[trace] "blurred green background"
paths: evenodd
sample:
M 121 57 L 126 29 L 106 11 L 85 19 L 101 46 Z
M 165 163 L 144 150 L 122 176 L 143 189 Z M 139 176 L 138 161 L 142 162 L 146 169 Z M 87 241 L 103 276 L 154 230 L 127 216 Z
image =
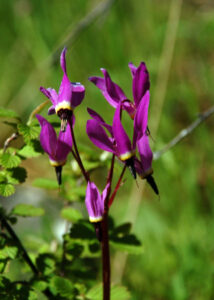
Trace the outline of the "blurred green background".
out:
M 96 8 L 98 9 L 101 1 L 17 0 L 1 0 L 0 11 L 0 34 L 1 38 L 0 57 L 0 105 L 18 111 L 26 120 L 32 110 L 46 98 L 39 92 L 39 86 L 59 88 L 62 73 L 59 63 L 59 53 L 64 45 L 68 45 L 67 60 L 67 69 L 71 81 L 79 81 L 86 86 L 86 96 L 84 102 L 76 110 L 76 135 L 79 142 L 85 143 L 97 151 L 87 138 L 84 128 L 88 117 L 86 108 L 91 107 L 103 115 L 106 120 L 111 122 L 114 109 L 108 105 L 97 88 L 88 81 L 88 77 L 94 75 L 101 76 L 100 68 L 104 67 L 110 72 L 112 79 L 120 85 L 131 100 L 132 98 L 132 85 L 130 72 L 127 65 L 131 61 L 137 65 L 142 61 L 146 62 L 151 77 L 151 100 L 149 122 L 152 137 L 151 146 L 154 151 L 159 150 L 180 131 L 196 119 L 199 113 L 204 111 L 213 105 L 214 93 L 213 85 L 214 75 L 214 3 L 210 0 L 126 0 L 108 1 L 111 5 L 105 9 L 94 19 L 85 17 Z M 160 191 L 160 202 L 148 186 L 138 182 L 139 189 L 127 172 L 126 182 L 121 189 L 111 209 L 111 213 L 117 224 L 127 221 L 133 222 L 133 230 L 144 244 L 144 253 L 140 256 L 129 256 L 119 253 L 112 253 L 112 282 L 121 282 L 127 286 L 131 293 L 133 299 L 171 299 L 176 300 L 189 299 L 200 300 L 214 299 L 214 203 L 212 198 L 214 191 L 214 158 L 213 154 L 214 124 L 214 115 L 198 127 L 192 134 L 165 154 L 153 164 L 155 178 Z M 61 234 L 58 207 L 62 205 L 62 200 L 58 198 L 57 192 L 46 195 L 45 192 L 31 187 L 32 180 L 37 177 L 55 178 L 54 172 L 48 164 L 47 156 L 36 159 L 30 159 L 24 163 L 29 175 L 26 183 L 11 198 L 2 200 L 5 206 L 21 201 L 36 203 L 46 199 L 45 203 L 49 218 L 48 225 L 42 222 L 34 229 L 39 239 L 48 239 Z M 16 229 L 26 244 L 32 231 L 25 219 Z M 7 125 L 1 123 L 1 146 L 12 131 Z M 102 187 L 106 170 L 102 170 L 94 174 L 97 183 Z

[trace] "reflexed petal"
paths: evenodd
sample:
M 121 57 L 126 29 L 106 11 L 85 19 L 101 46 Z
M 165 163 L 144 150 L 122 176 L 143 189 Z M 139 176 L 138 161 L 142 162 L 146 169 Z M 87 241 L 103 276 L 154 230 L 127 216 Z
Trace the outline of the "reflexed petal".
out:
M 113 133 L 116 141 L 117 147 L 118 155 L 121 156 L 125 155 L 123 159 L 120 157 L 123 161 L 124 160 L 129 158 L 132 156 L 131 153 L 132 151 L 131 142 L 123 127 L 121 123 L 120 117 L 121 109 L 121 104 L 119 104 L 115 112 L 113 122 Z M 126 153 L 129 157 L 125 158 L 126 157 Z M 130 153 L 130 157 L 129 155 Z
M 87 123 L 86 127 L 86 131 L 91 141 L 99 148 L 106 151 L 114 153 L 114 148 L 113 144 L 110 139 L 107 135 L 105 131 L 99 123 L 95 120 L 88 120 Z
M 141 101 L 137 109 L 137 111 L 134 120 L 134 130 L 133 143 L 133 147 L 137 146 L 136 145 L 137 140 L 141 138 L 141 136 L 145 134 L 147 129 L 148 121 L 148 112 L 150 97 L 150 93 L 151 92 L 147 91 Z
M 36 116 L 39 122 L 41 127 L 40 140 L 41 145 L 44 150 L 48 155 L 53 157 L 55 152 L 57 141 L 57 136 L 55 131 L 51 124 L 44 118 L 40 115 L 37 114 Z
M 67 49 L 65 46 L 61 53 L 60 60 L 60 64 L 62 69 L 65 74 L 67 73 L 66 66 L 66 61 L 65 57 L 67 50 Z
M 112 126 L 106 123 L 105 122 L 103 118 L 96 112 L 93 110 L 89 108 L 87 108 L 87 110 L 91 117 L 98 122 L 109 131 L 110 134 L 113 135 L 112 128 Z
M 101 69 L 101 70 L 104 75 L 106 86 L 107 91 L 111 98 L 117 102 L 118 103 L 123 100 L 127 99 L 127 98 L 122 89 L 116 84 L 112 81 L 110 76 L 106 70 L 105 69 Z
M 82 100 L 84 99 L 85 93 L 85 87 L 79 83 L 72 83 L 72 106 L 73 108 L 81 104 Z
M 104 78 L 93 76 L 95 77 L 89 77 L 89 80 L 95 84 L 101 91 L 106 100 L 108 101 L 110 105 L 116 108 L 118 103 L 118 101 L 111 98 L 111 97 L 108 93 L 106 87 L 106 82 Z
M 104 210 L 104 202 L 102 201 L 100 193 L 99 193 L 98 189 L 94 183 L 89 181 L 87 186 L 85 202 L 86 206 L 89 216 L 90 221 L 93 222 L 97 222 L 102 220 L 102 218 Z
M 147 135 L 143 135 L 140 140 L 138 140 L 137 144 L 139 153 L 140 155 L 142 165 L 144 173 L 151 169 L 152 162 L 153 156 L 152 152 L 149 145 L 149 137 Z
M 130 62 L 128 65 L 130 69 L 132 76 L 133 78 L 135 76 L 137 68 L 134 64 Z
M 57 142 L 57 144 L 55 146 L 55 153 L 54 157 L 50 157 L 51 159 L 56 161 L 58 162 L 65 161 L 68 155 L 71 150 L 70 145 L 69 145 L 58 139 Z
M 149 78 L 149 74 L 147 70 L 146 66 L 144 62 L 141 62 L 138 68 L 136 69 L 135 74 L 133 78 L 133 84 L 132 86 L 133 90 L 133 94 L 134 100 L 136 107 L 137 108 L 142 98 L 147 90 L 149 90 L 150 85 Z
M 55 113 L 55 108 L 56 107 L 53 106 L 49 107 L 48 111 L 48 115 L 56 114 Z
M 45 88 L 41 86 L 40 89 L 41 92 L 48 98 L 49 98 L 54 106 L 56 105 L 58 99 L 58 95 L 56 91 L 54 89 L 50 88 L 45 89 Z
M 70 102 L 71 101 L 72 93 L 72 85 L 67 75 L 66 68 L 66 64 L 65 55 L 67 50 L 68 49 L 64 48 L 61 54 L 60 61 L 61 67 L 63 71 L 64 74 L 63 77 L 59 90 L 58 97 L 58 102 L 66 101 Z

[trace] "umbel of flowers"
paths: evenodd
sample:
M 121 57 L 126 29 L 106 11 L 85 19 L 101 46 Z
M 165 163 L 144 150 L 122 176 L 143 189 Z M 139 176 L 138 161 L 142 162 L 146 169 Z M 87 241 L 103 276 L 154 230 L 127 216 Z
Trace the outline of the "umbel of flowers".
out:
M 90 108 L 87 109 L 91 119 L 87 121 L 86 130 L 88 136 L 94 145 L 101 149 L 112 153 L 112 163 L 110 171 L 104 190 L 101 194 L 94 182 L 91 182 L 89 175 L 83 165 L 74 136 L 74 108 L 82 103 L 85 93 L 85 89 L 83 85 L 79 83 L 71 82 L 67 75 L 65 53 L 66 55 L 66 48 L 64 48 L 61 54 L 60 60 L 63 76 L 58 93 L 52 88 L 48 88 L 40 87 L 41 92 L 50 99 L 52 105 L 48 110 L 48 114 L 57 114 L 61 120 L 61 130 L 58 137 L 52 125 L 43 117 L 39 115 L 36 116 L 41 126 L 40 141 L 44 150 L 49 156 L 50 164 L 55 167 L 58 181 L 61 185 L 61 177 L 62 167 L 66 162 L 69 152 L 72 152 L 87 182 L 86 196 L 85 201 L 89 216 L 89 220 L 95 224 L 98 239 L 101 240 L 101 229 L 96 225 L 101 223 L 104 215 L 105 207 L 108 208 L 112 203 L 121 181 L 121 176 L 116 187 L 111 196 L 111 186 L 113 174 L 114 158 L 116 157 L 121 161 L 125 168 L 129 168 L 135 180 L 137 175 L 146 180 L 152 187 L 156 194 L 159 194 L 158 189 L 153 177 L 152 161 L 153 155 L 149 144 L 148 113 L 150 94 L 149 90 L 150 86 L 149 75 L 145 63 L 141 62 L 137 68 L 131 62 L 129 65 L 132 77 L 132 83 L 133 101 L 129 100 L 121 88 L 111 80 L 110 74 L 104 69 L 100 69 L 105 77 L 91 77 L 88 79 L 98 87 L 109 104 L 115 108 L 112 124 L 107 124 L 101 115 Z M 131 119 L 133 132 L 132 139 L 130 139 L 122 124 L 122 114 L 127 112 Z

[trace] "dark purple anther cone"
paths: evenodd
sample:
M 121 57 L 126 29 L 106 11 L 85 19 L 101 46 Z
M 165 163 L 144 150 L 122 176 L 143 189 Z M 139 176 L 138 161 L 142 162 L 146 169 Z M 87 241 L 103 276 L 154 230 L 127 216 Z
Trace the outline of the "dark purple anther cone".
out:
M 55 169 L 56 174 L 57 178 L 58 185 L 61 185 L 62 183 L 62 175 L 61 177 L 62 171 L 62 166 L 56 166 Z
M 159 195 L 159 191 L 156 183 L 152 175 L 148 175 L 146 178 L 147 181 L 152 188 L 154 192 L 158 195 Z
M 102 223 L 101 222 L 98 222 L 94 223 L 94 224 L 96 236 L 99 242 L 102 242 Z
M 134 179 L 136 180 L 136 170 L 134 164 L 134 157 L 130 157 L 132 158 L 127 159 L 125 162 L 126 165 L 129 169 Z

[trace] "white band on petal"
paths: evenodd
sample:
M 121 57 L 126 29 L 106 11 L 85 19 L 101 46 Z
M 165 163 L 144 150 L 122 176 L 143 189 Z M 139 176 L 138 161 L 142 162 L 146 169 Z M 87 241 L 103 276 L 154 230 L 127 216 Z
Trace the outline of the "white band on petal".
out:
M 55 107 L 55 110 L 57 114 L 61 109 L 65 109 L 73 111 L 71 110 L 73 110 L 71 106 L 71 103 L 69 101 L 63 100 L 63 101 L 58 103 Z
M 49 159 L 51 166 L 55 167 L 62 166 L 66 163 L 66 160 L 62 161 L 56 161 Z

